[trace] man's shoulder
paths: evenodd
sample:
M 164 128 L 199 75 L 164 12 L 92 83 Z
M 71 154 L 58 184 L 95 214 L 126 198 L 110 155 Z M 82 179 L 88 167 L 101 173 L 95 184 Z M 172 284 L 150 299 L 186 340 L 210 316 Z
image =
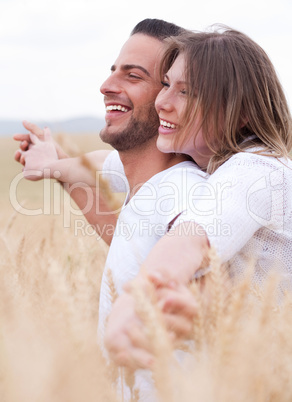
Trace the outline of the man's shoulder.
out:
M 183 182 L 187 180 L 198 181 L 198 182 L 203 181 L 207 179 L 209 175 L 201 170 L 194 162 L 190 161 L 185 161 L 177 164 L 161 172 L 159 179 L 159 183 L 163 183 L 167 181 L 176 181 Z
M 109 182 L 111 190 L 114 192 L 122 192 L 124 193 L 128 191 L 128 181 L 125 174 L 123 165 L 119 156 L 118 151 L 114 150 L 109 153 L 106 158 L 103 164 L 102 172 L 103 178 Z
M 201 171 L 199 167 L 194 163 L 190 161 L 186 161 L 177 164 L 161 172 L 150 179 L 148 183 L 153 186 L 156 190 L 157 197 L 165 197 L 169 195 L 175 195 L 179 196 L 182 194 L 188 193 L 198 186 L 205 182 L 208 176 L 205 172 Z

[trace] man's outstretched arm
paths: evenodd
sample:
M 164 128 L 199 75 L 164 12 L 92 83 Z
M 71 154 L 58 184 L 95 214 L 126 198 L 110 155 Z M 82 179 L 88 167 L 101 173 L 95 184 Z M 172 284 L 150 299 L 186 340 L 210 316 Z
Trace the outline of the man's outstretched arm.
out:
M 110 244 L 112 238 L 113 230 L 116 224 L 116 214 L 112 209 L 107 200 L 101 192 L 97 190 L 96 176 L 93 170 L 101 172 L 105 160 L 107 156 L 111 151 L 105 150 L 94 151 L 87 154 L 83 157 L 69 158 L 59 145 L 54 141 L 48 128 L 42 129 L 33 124 L 25 122 L 23 126 L 31 132 L 24 134 L 15 134 L 14 139 L 20 142 L 20 148 L 15 154 L 15 160 L 22 164 L 24 176 L 29 180 L 35 181 L 45 178 L 52 178 L 58 180 L 63 186 L 70 196 L 81 210 L 89 223 L 100 235 L 107 244 Z M 84 159 L 86 160 L 86 164 L 91 166 L 91 170 L 84 166 Z

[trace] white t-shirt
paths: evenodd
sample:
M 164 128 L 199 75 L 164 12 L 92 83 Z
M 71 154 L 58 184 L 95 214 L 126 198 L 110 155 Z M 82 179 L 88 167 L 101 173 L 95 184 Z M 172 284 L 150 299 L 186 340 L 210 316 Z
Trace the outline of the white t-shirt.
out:
M 189 198 L 189 194 L 195 192 L 200 185 L 205 181 L 206 175 L 192 161 L 185 161 L 156 174 L 147 181 L 129 201 L 127 197 L 118 219 L 114 235 L 110 247 L 102 280 L 100 295 L 99 322 L 99 335 L 103 340 L 106 321 L 112 306 L 112 293 L 109 282 L 108 270 L 111 270 L 115 291 L 119 296 L 123 291 L 123 284 L 136 277 L 142 264 L 150 251 L 160 238 L 167 232 L 169 223 L 182 212 L 189 209 L 189 203 L 193 200 Z M 117 152 L 113 152 L 108 157 L 104 165 L 105 177 L 110 181 L 112 189 L 116 191 L 123 191 L 125 187 L 119 175 L 121 171 L 121 163 Z M 139 386 L 143 401 L 153 401 L 154 388 L 151 383 L 151 376 L 148 370 L 138 370 L 136 374 L 136 382 Z M 110 171 L 118 172 L 112 181 Z
M 125 174 L 123 165 L 120 159 L 118 151 L 114 150 L 106 158 L 103 164 L 102 175 L 104 179 L 108 181 L 111 191 L 116 193 L 126 193 L 129 191 L 129 187 L 127 179 Z
M 121 294 L 123 285 L 135 277 L 150 251 L 157 242 L 168 230 L 169 223 L 176 217 L 183 212 L 190 209 L 190 203 L 193 202 L 193 197 L 188 197 L 205 181 L 207 176 L 192 161 L 184 161 L 152 176 L 137 192 L 129 201 L 127 196 L 117 222 L 116 227 L 107 258 L 101 286 L 100 309 L 100 323 L 106 321 L 102 316 L 107 316 L 111 308 L 110 297 L 110 291 L 108 287 L 107 270 L 110 269 L 117 294 Z M 115 172 L 121 172 L 119 165 L 119 158 L 118 153 L 114 152 L 108 156 L 105 165 L 107 176 L 114 191 L 120 191 L 124 189 L 123 184 L 111 180 L 108 172 L 115 171 L 114 178 L 118 177 Z M 103 334 L 103 325 L 100 324 L 100 329 Z
M 174 225 L 178 225 L 181 221 L 193 221 L 201 225 L 207 234 L 211 245 L 215 247 L 223 262 L 228 262 L 230 275 L 234 278 L 241 278 L 247 270 L 248 264 L 255 264 L 254 283 L 261 286 L 268 273 L 274 270 L 280 274 L 282 280 L 279 288 L 292 290 L 292 161 L 266 156 L 262 156 L 249 152 L 243 152 L 235 155 L 216 170 L 205 182 L 201 200 L 191 207 L 188 212 L 179 218 Z

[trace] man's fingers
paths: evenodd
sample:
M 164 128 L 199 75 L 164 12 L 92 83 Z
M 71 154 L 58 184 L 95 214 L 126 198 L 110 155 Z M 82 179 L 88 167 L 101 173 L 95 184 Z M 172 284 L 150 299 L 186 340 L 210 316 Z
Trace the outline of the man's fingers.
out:
M 135 348 L 139 348 L 149 352 L 151 351 L 151 346 L 149 341 L 143 331 L 143 327 L 138 328 L 137 326 L 132 326 L 127 329 L 127 333 L 131 342 L 131 343 Z
M 37 136 L 39 139 L 43 139 L 44 137 L 44 130 L 39 127 L 36 125 L 32 123 L 25 121 L 23 121 L 23 126 L 29 131 L 33 134 Z
M 122 334 L 117 338 L 119 339 L 118 343 L 113 343 L 113 341 L 109 339 L 105 339 L 105 344 L 111 358 L 117 365 L 121 366 L 125 366 L 132 369 L 143 368 L 150 368 L 153 361 L 152 354 L 140 347 L 136 347 L 132 342 L 128 334 Z M 139 341 L 136 334 L 132 336 L 138 344 L 145 343 L 140 341 L 140 337 Z
M 149 353 L 141 349 L 135 348 L 133 348 L 128 351 L 123 351 L 114 356 L 114 360 L 117 365 L 121 366 L 125 366 L 132 369 L 136 369 L 140 368 L 145 369 L 149 369 L 153 366 L 154 360 L 153 356 Z
M 29 139 L 29 141 L 25 140 L 21 141 L 19 146 L 22 151 L 26 151 L 28 150 L 31 143 Z
M 22 153 L 20 150 L 17 150 L 14 155 L 14 159 L 18 162 L 20 162 L 20 160 Z
M 20 133 L 15 134 L 13 135 L 13 139 L 17 141 L 30 141 L 29 135 L 28 133 L 24 134 Z
M 21 152 L 21 155 L 19 161 L 24 167 L 25 165 L 25 152 Z
M 165 321 L 165 324 L 168 330 L 175 334 L 176 336 L 180 338 L 180 337 L 184 338 L 190 336 L 191 333 L 193 328 L 193 321 L 183 316 L 174 315 L 170 314 L 164 314 L 163 317 Z

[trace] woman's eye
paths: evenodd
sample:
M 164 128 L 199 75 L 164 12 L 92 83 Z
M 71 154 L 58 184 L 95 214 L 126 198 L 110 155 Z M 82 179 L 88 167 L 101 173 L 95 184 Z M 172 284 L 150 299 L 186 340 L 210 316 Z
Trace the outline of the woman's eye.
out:
M 165 87 L 169 87 L 169 84 L 167 82 L 163 81 L 161 81 L 161 84 Z
M 180 92 L 184 95 L 188 94 L 187 93 L 187 90 L 186 89 L 182 89 Z

